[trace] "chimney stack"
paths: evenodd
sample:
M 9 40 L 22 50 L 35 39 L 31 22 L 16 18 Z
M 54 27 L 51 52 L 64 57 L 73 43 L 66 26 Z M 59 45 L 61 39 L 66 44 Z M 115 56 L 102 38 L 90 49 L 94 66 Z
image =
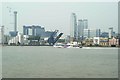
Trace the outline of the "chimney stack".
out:
M 14 31 L 17 32 L 17 11 L 14 11 Z

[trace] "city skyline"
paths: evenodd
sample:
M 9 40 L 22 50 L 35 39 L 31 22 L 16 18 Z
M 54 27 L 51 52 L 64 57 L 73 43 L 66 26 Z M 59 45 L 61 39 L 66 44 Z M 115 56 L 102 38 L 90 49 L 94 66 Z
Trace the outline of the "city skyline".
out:
M 18 11 L 18 31 L 22 33 L 23 28 L 22 30 L 23 25 L 40 25 L 45 27 L 47 31 L 48 30 L 55 30 L 55 29 L 59 30 L 59 31 L 64 33 L 65 35 L 69 35 L 70 33 L 70 17 L 71 13 L 76 13 L 77 17 L 77 21 L 79 19 L 88 19 L 88 28 L 97 29 L 101 28 L 101 31 L 105 31 L 108 32 L 109 27 L 113 27 L 113 30 L 117 32 L 118 32 L 118 11 L 117 2 L 108 2 L 98 3 L 94 2 L 82 3 L 83 2 L 75 3 L 77 2 L 69 3 L 69 2 L 67 3 L 63 2 L 62 4 L 61 2 L 55 3 L 56 2 L 50 3 L 40 3 L 42 2 L 36 3 L 31 3 L 27 2 L 25 3 L 19 2 L 21 3 L 3 3 L 2 8 L 2 13 L 5 13 L 1 16 L 3 16 L 2 22 L 5 27 L 5 34 L 14 29 L 14 25 L 10 23 L 13 23 L 13 11 Z M 6 7 L 11 7 L 11 10 L 10 10 Z

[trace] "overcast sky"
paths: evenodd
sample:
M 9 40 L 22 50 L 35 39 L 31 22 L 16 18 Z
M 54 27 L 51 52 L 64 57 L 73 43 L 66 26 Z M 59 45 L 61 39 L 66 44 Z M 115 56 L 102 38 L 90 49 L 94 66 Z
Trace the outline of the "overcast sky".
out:
M 116 31 L 118 30 L 118 3 L 116 2 L 9 2 L 11 3 L 7 2 L 2 4 L 2 23 L 5 27 L 5 33 L 7 33 L 10 31 L 14 30 L 13 20 L 14 16 L 13 15 L 13 11 L 16 10 L 18 11 L 18 32 L 19 30 L 22 34 L 23 25 L 40 25 L 44 27 L 45 27 L 46 30 L 53 30 L 57 29 L 60 31 L 58 32 L 62 32 L 66 35 L 69 35 L 70 33 L 70 17 L 72 12 L 76 13 L 77 17 L 77 19 L 88 19 L 88 27 L 92 29 L 96 29 L 99 28 L 103 31 L 108 31 L 109 26 L 110 27 L 113 27 L 115 32 Z M 11 8 L 11 12 L 10 13 L 10 9 L 6 7 L 10 7 Z

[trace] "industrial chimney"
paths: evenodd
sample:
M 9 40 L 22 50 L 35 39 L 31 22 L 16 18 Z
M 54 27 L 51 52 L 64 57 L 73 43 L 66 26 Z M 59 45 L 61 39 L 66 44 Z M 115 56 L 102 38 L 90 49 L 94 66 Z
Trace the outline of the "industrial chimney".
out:
M 14 31 L 17 32 L 17 11 L 14 11 Z

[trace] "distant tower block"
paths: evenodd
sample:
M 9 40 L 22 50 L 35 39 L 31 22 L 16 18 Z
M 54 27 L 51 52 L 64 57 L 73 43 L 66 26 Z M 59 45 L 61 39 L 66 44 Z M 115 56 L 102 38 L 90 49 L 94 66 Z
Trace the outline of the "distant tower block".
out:
M 80 19 L 78 21 L 78 36 L 79 40 L 82 40 L 84 35 L 84 26 L 83 21 L 84 20 Z
M 17 32 L 17 11 L 14 11 L 14 31 Z
M 77 33 L 77 20 L 76 22 L 77 18 L 76 20 L 76 15 L 77 14 L 73 13 L 72 12 L 71 16 L 70 20 L 71 18 L 70 23 L 70 35 L 72 42 L 74 39 L 77 40 L 77 36 L 78 38 Z
M 88 20 L 86 19 L 84 19 L 83 22 L 84 29 L 88 29 Z
M 112 38 L 113 36 L 113 27 L 109 28 L 109 38 Z

